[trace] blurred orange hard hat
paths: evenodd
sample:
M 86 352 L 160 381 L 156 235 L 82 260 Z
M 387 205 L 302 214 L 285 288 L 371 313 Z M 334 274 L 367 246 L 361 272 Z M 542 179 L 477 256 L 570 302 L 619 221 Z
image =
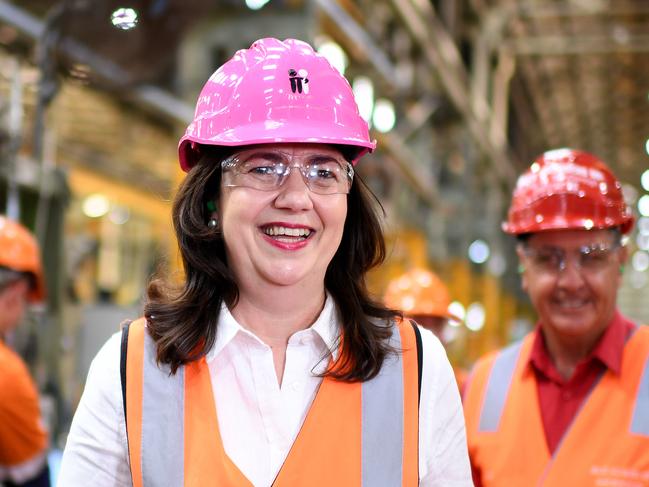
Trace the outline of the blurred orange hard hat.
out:
M 457 321 L 461 321 L 461 319 L 449 312 L 448 308 L 451 302 L 448 289 L 436 274 L 424 268 L 414 268 L 390 282 L 384 296 L 384 301 L 387 307 L 401 310 L 408 316 L 423 315 L 447 318 Z
M 526 172 L 520 176 L 514 191 L 507 221 L 501 225 L 506 233 L 517 235 L 550 230 L 569 229 L 601 229 L 619 227 L 623 234 L 629 233 L 633 226 L 634 218 L 624 200 L 620 183 L 607 166 L 595 156 L 587 152 L 566 148 L 546 152 L 539 156 Z
M 33 235 L 22 225 L 5 217 L 0 215 L 0 266 L 18 272 L 31 274 L 34 279 L 30 297 L 30 301 L 42 301 L 45 295 L 45 290 L 43 274 L 40 256 L 39 247 Z

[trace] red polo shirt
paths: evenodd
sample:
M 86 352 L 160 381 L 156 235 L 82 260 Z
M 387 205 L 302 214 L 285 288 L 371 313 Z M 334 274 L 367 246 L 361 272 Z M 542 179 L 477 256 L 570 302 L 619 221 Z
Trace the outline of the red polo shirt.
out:
M 612 321 L 589 355 L 577 364 L 572 377 L 566 380 L 558 372 L 549 354 L 539 324 L 537 327 L 529 362 L 535 373 L 541 414 L 549 451 L 553 453 L 591 390 L 602 373 L 608 369 L 616 374 L 620 373 L 624 345 L 636 325 L 617 312 Z

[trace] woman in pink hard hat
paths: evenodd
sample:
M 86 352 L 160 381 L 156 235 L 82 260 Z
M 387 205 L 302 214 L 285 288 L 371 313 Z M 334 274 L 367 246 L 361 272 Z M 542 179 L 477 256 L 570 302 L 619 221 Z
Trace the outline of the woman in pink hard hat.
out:
M 92 477 L 92 485 L 177 486 L 217 485 L 230 486 L 320 486 L 471 485 L 462 413 L 451 369 L 441 346 L 431 333 L 401 321 L 398 313 L 371 299 L 365 285 L 365 273 L 384 259 L 385 248 L 375 199 L 353 170 L 360 157 L 375 148 L 346 80 L 306 43 L 294 40 L 263 39 L 238 52 L 212 75 L 199 96 L 194 119 L 179 144 L 180 165 L 187 173 L 173 205 L 173 219 L 187 278 L 178 288 L 160 280 L 150 283 L 144 315 L 108 341 L 95 360 L 68 439 L 62 467 L 62 485 L 80 485 Z

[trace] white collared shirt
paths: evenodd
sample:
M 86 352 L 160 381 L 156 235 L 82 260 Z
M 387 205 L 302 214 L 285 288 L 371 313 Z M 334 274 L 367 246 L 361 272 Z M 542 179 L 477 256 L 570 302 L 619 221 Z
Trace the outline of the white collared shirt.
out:
M 328 364 L 329 350 L 334 350 L 340 327 L 333 299 L 328 296 L 321 314 L 312 326 L 291 336 L 288 343 L 284 373 L 281 388 L 277 381 L 271 348 L 237 322 L 225 306 L 221 310 L 215 344 L 206 357 L 210 372 L 218 415 L 220 432 L 226 453 L 255 487 L 266 487 L 271 485 L 300 429 L 322 379 L 316 376 Z M 63 487 L 104 487 L 131 486 L 119 371 L 120 337 L 119 332 L 107 341 L 94 359 L 89 372 L 84 392 L 73 420 L 62 461 L 58 486 Z M 424 356 L 420 409 L 419 469 L 422 486 L 464 487 L 472 485 L 467 449 L 463 414 L 454 376 L 442 345 L 432 333 L 421 328 Z

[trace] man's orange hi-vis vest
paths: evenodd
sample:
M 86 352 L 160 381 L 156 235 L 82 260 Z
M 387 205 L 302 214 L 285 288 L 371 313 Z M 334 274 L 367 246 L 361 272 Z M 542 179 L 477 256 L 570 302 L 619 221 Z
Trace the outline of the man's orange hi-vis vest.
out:
M 625 345 L 620 376 L 608 371 L 604 373 L 587 398 L 554 454 L 550 455 L 547 445 L 539 407 L 535 374 L 527 365 L 533 341 L 532 335 L 477 364 L 465 392 L 464 402 L 469 450 L 473 466 L 481 472 L 483 487 L 542 486 L 570 487 L 575 486 L 649 486 L 649 327 L 639 327 Z
M 409 324 L 394 326 L 391 343 L 404 352 L 387 359 L 378 376 L 364 383 L 347 383 L 324 378 L 298 435 L 273 485 L 277 487 L 412 486 L 418 486 L 418 368 L 415 332 Z M 195 487 L 209 485 L 240 487 L 252 485 L 225 453 L 219 431 L 215 402 L 208 368 L 204 358 L 180 368 L 175 375 L 170 375 L 168 367 L 155 364 L 155 345 L 145 329 L 144 320 L 140 319 L 130 324 L 127 335 L 125 403 L 131 473 L 134 487 Z

